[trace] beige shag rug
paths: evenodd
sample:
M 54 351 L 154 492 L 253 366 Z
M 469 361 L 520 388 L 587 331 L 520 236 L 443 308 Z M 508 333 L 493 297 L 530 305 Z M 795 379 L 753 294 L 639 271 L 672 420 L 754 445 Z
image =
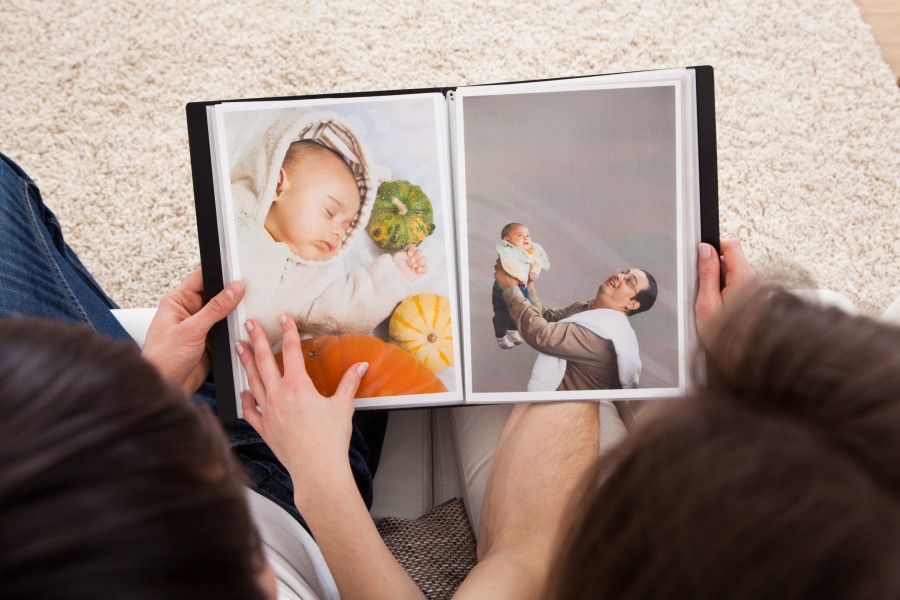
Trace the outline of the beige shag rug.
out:
M 31 173 L 62 222 L 67 239 L 113 297 L 126 307 L 149 306 L 199 262 L 184 110 L 184 104 L 196 100 L 469 84 L 704 64 L 715 66 L 722 235 L 742 238 L 753 266 L 774 280 L 796 287 L 817 286 L 841 291 L 868 313 L 880 313 L 900 292 L 900 92 L 853 0 L 706 0 L 620 2 L 589 0 L 518 1 L 246 0 L 230 5 L 214 0 L 6 0 L 0 20 L 0 148 Z

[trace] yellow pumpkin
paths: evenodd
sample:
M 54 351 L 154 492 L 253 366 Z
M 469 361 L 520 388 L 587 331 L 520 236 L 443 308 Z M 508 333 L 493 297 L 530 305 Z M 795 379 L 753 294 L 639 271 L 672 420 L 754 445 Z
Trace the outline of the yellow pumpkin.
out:
M 391 341 L 411 353 L 424 365 L 436 373 L 454 364 L 454 354 L 451 312 L 448 298 L 432 294 L 419 294 L 404 299 L 393 312 L 389 325 L 389 336 Z

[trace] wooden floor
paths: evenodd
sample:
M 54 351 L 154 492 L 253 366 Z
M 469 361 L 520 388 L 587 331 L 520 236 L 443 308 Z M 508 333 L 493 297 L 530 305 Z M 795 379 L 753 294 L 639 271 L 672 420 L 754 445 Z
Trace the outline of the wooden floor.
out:
M 876 42 L 881 49 L 883 57 L 891 68 L 900 87 L 900 0 L 856 0 L 861 12 L 863 20 L 870 26 Z

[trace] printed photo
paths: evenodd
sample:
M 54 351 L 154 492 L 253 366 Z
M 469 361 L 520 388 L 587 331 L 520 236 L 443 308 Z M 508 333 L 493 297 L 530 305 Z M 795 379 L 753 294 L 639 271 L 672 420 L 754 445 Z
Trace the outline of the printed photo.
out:
M 682 172 L 677 89 L 672 83 L 510 94 L 485 88 L 458 98 L 464 119 L 461 148 L 464 165 L 459 202 L 466 207 L 461 227 L 466 259 L 461 266 L 465 304 L 464 335 L 469 356 L 466 392 L 481 401 L 510 398 L 534 399 L 535 395 L 562 392 L 564 397 L 603 397 L 602 390 L 657 389 L 665 396 L 682 384 L 679 365 L 684 353 L 679 336 L 679 307 L 686 295 L 679 272 L 679 219 L 683 218 L 678 173 Z
M 421 386 L 396 388 L 397 395 L 451 391 L 458 388 L 456 314 L 456 266 L 452 258 L 452 217 L 443 97 L 434 94 L 425 96 L 339 100 L 230 104 L 220 108 L 219 157 L 227 165 L 230 185 L 218 191 L 225 200 L 228 258 L 233 277 L 244 281 L 247 291 L 236 320 L 256 319 L 277 352 L 282 336 L 277 317 L 283 312 L 294 318 L 315 358 L 326 361 L 327 336 L 340 336 L 344 354 L 356 341 L 347 334 L 375 337 L 383 342 L 384 370 L 408 362 L 434 381 L 424 384 L 414 377 Z

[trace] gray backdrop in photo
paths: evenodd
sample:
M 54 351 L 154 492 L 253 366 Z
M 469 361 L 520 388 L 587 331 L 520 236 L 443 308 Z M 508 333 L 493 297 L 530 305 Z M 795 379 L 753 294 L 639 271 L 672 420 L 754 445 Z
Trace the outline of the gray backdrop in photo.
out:
M 468 267 L 473 388 L 479 392 L 524 391 L 537 353 L 525 344 L 506 351 L 497 346 L 492 326 L 491 292 L 496 251 L 503 225 L 518 221 L 529 227 L 533 239 L 546 249 L 552 266 L 535 283 L 543 305 L 554 308 L 593 298 L 600 284 L 619 267 L 640 267 L 654 274 L 659 285 L 659 297 L 653 309 L 630 319 L 639 341 L 643 366 L 640 388 L 678 386 L 676 251 L 676 117 L 675 90 L 671 85 L 515 95 L 469 97 L 464 99 L 467 227 Z

